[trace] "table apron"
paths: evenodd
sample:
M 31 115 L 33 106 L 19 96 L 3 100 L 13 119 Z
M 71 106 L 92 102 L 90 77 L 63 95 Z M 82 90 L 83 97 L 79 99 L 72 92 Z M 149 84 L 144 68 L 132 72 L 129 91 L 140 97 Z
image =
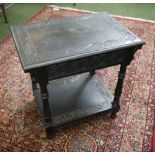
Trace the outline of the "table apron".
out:
M 48 76 L 49 80 L 51 80 L 55 79 L 72 75 L 78 74 L 95 70 L 111 66 L 122 64 L 130 64 L 130 63 L 133 58 L 134 54 L 136 50 L 130 49 L 126 50 L 122 50 L 115 52 L 104 53 L 102 54 L 91 56 L 84 58 L 74 60 L 66 62 L 56 64 L 49 66 L 47 66 Z

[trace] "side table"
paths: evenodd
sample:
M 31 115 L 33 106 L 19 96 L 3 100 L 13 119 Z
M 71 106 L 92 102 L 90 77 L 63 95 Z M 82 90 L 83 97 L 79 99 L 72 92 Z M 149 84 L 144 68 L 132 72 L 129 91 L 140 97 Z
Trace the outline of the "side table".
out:
M 34 95 L 42 115 L 44 124 L 47 131 L 48 132 L 50 128 L 56 127 L 88 116 L 102 112 L 110 112 L 112 117 L 115 117 L 120 108 L 119 100 L 122 92 L 123 81 L 125 76 L 127 65 L 129 65 L 134 57 L 135 52 L 143 46 L 144 42 L 120 23 L 113 18 L 106 12 L 97 13 L 74 17 L 32 24 L 16 26 L 12 26 L 11 29 L 14 40 L 22 66 L 25 72 L 29 72 L 31 76 Z M 109 91 L 97 74 L 96 75 L 94 70 L 120 64 L 120 69 L 114 95 Z

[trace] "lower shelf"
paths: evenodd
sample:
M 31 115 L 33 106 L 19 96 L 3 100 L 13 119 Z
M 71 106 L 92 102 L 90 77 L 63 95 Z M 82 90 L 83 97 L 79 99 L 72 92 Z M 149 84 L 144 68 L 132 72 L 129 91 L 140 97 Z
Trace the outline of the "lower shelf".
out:
M 74 121 L 85 117 L 94 114 L 112 109 L 112 106 L 113 96 L 111 93 L 103 83 L 101 79 L 96 74 L 92 76 L 88 73 L 84 73 L 84 74 L 77 75 L 50 81 L 47 87 L 48 88 L 49 98 L 49 102 L 51 113 L 51 118 L 52 116 L 51 122 L 47 124 L 44 121 L 45 127 L 54 127 Z M 37 90 L 36 88 L 35 93 L 36 100 L 38 104 L 40 112 L 44 119 L 43 112 L 43 108 L 42 104 L 41 95 L 39 85 Z

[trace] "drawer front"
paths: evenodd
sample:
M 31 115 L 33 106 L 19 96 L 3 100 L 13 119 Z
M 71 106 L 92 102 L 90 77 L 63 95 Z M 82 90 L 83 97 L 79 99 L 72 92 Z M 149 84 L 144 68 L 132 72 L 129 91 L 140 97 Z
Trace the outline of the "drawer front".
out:
M 64 62 L 59 64 L 55 64 L 47 67 L 48 72 L 49 76 L 49 79 L 54 79 L 67 76 L 76 74 L 81 73 L 87 72 L 98 69 L 111 66 L 117 65 L 123 63 L 130 63 L 130 62 L 132 58 L 133 53 L 122 50 L 123 51 L 111 52 L 102 54 L 88 57 L 74 60 L 66 62 Z

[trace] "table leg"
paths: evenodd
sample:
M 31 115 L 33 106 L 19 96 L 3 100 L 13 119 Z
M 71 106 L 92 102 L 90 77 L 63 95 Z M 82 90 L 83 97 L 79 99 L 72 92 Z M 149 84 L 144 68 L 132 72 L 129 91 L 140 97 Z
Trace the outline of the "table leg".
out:
M 32 72 L 30 73 L 32 82 L 33 95 L 35 96 L 35 94 L 34 93 L 37 88 L 37 84 L 38 82 L 36 72 Z
M 118 78 L 117 84 L 115 90 L 114 99 L 112 103 L 113 110 L 111 116 L 113 118 L 117 117 L 116 116 L 117 111 L 118 112 L 120 108 L 119 101 L 122 91 L 123 83 L 125 76 L 127 65 L 128 64 L 121 64 L 119 73 Z
M 2 5 L 2 10 L 4 18 L 6 23 L 8 23 L 7 16 L 6 17 L 6 12 L 4 4 L 0 4 Z
M 38 79 L 41 91 L 42 100 L 43 104 L 43 113 L 45 118 L 45 122 L 47 122 L 47 123 L 51 121 L 51 115 L 48 99 L 48 92 L 47 88 L 48 80 L 48 74 L 46 70 L 47 69 L 40 69 L 38 73 Z

